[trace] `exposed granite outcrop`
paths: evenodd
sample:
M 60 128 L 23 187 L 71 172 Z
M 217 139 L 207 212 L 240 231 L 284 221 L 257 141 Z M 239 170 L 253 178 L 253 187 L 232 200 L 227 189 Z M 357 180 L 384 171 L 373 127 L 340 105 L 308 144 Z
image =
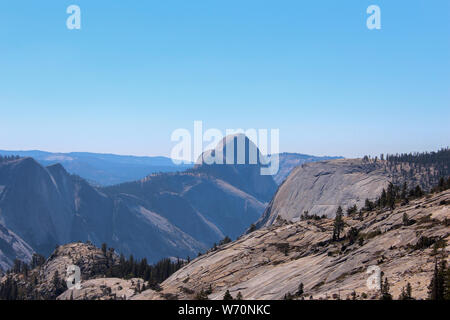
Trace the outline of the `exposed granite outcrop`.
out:
M 295 293 L 300 283 L 304 283 L 305 297 L 312 296 L 316 299 L 347 298 L 355 290 L 357 299 L 362 299 L 366 293 L 368 299 L 377 297 L 379 292 L 367 289 L 366 282 L 368 277 L 367 268 L 372 265 L 378 265 L 389 280 L 394 298 L 398 298 L 402 288 L 409 282 L 412 287 L 412 293 L 415 298 L 422 299 L 427 298 L 427 289 L 434 269 L 433 245 L 419 246 L 421 239 L 442 240 L 445 244 L 441 251 L 448 256 L 450 235 L 450 190 L 441 193 L 415 200 L 392 211 L 388 210 L 368 212 L 361 222 L 357 217 L 345 217 L 345 235 L 353 227 L 358 229 L 361 240 L 351 244 L 346 240 L 331 242 L 333 219 L 309 220 L 292 223 L 284 222 L 257 230 L 196 259 L 163 282 L 161 292 L 145 291 L 133 297 L 133 299 L 163 299 L 169 297 L 180 299 L 194 299 L 199 291 L 211 289 L 209 299 L 221 299 L 227 289 L 234 297 L 240 291 L 245 299 L 282 299 L 286 293 Z M 406 226 L 402 223 L 405 212 L 412 223 Z

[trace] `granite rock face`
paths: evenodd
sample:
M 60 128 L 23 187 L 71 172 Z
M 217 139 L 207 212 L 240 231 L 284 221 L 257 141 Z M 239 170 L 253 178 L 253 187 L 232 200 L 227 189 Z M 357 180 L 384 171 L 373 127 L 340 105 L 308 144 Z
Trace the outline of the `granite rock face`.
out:
M 264 175 L 262 168 L 266 168 L 269 166 L 265 162 L 264 157 L 260 152 L 257 146 L 244 134 L 228 135 L 220 141 L 215 149 L 206 151 L 197 159 L 195 171 L 203 173 L 220 179 L 254 197 L 264 202 L 268 202 L 272 199 L 277 187 L 272 175 Z
M 294 169 L 278 190 L 262 217 L 258 222 L 258 226 L 269 226 L 279 217 L 291 221 L 298 221 L 301 215 L 307 210 L 310 214 L 325 215 L 329 217 L 334 216 L 339 205 L 345 208 L 356 204 L 359 208 L 363 207 L 366 198 L 373 200 L 381 194 L 383 188 L 387 187 L 392 177 L 381 163 L 371 163 L 358 159 L 341 159 L 304 164 Z
M 301 165 L 305 163 L 323 161 L 343 158 L 341 157 L 319 156 L 314 156 L 310 155 L 295 153 L 279 153 L 279 164 L 280 168 L 278 173 L 273 177 L 278 186 L 288 177 L 288 176 L 292 170 L 296 167 Z
M 295 294 L 300 283 L 304 283 L 304 297 L 317 299 L 348 298 L 354 290 L 358 299 L 376 299 L 380 293 L 376 290 L 372 290 L 367 287 L 367 269 L 374 265 L 378 266 L 390 282 L 392 296 L 397 299 L 402 289 L 409 282 L 412 287 L 412 296 L 418 299 L 425 299 L 434 268 L 433 243 L 442 243 L 439 254 L 449 255 L 450 249 L 450 191 L 445 191 L 440 193 L 412 201 L 408 205 L 400 206 L 393 211 L 387 210 L 367 212 L 361 221 L 358 217 L 345 217 L 344 235 L 353 227 L 359 231 L 358 240 L 351 244 L 347 238 L 337 242 L 331 242 L 333 226 L 333 219 L 308 220 L 296 222 L 283 222 L 259 229 L 194 260 L 163 282 L 161 292 L 145 291 L 133 297 L 133 299 L 162 299 L 169 297 L 180 299 L 192 299 L 201 291 L 208 291 L 209 299 L 221 299 L 227 289 L 235 297 L 240 291 L 244 299 L 282 299 L 288 293 Z M 411 222 L 408 226 L 403 223 L 403 216 L 406 212 Z
M 0 275 L 2 270 L 7 270 L 13 266 L 14 259 L 18 259 L 27 263 L 30 262 L 33 253 L 33 249 L 24 241 L 17 235 L 0 224 Z
M 80 290 L 75 288 L 66 290 L 66 291 L 57 297 L 57 300 L 128 300 L 135 296 L 140 289 L 145 280 L 136 278 L 126 280 L 118 278 L 98 278 L 96 279 L 92 279 L 82 282 Z

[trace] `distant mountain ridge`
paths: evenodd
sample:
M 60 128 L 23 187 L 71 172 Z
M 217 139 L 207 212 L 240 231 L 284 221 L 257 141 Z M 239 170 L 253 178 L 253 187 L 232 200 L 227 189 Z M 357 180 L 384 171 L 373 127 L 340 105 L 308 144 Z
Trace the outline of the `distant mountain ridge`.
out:
M 127 256 L 132 254 L 137 258 L 145 257 L 151 262 L 166 257 L 193 257 L 228 236 L 235 239 L 259 218 L 277 187 L 271 176 L 259 176 L 259 165 L 247 165 L 237 168 L 232 165 L 214 167 L 202 166 L 182 172 L 152 174 L 143 179 L 108 187 L 95 187 L 76 175 L 70 175 L 60 163 L 44 167 L 32 158 L 21 158 L 0 162 L 0 224 L 7 231 L 15 234 L 34 251 L 47 255 L 58 245 L 76 241 L 90 241 L 99 246 L 104 242 Z M 240 179 L 241 173 L 246 173 L 251 179 Z M 260 186 L 264 186 L 264 193 L 260 193 Z M 11 258 L 8 259 L 4 264 L 11 264 Z M 8 245 L 8 249 L 14 249 L 13 245 Z M 22 253 L 16 249 L 16 256 Z M 235 175 L 228 174 L 231 170 Z
M 158 174 L 142 180 L 107 188 L 96 188 L 77 176 L 68 174 L 61 165 L 43 167 L 31 158 L 24 158 L 0 164 L 0 183 L 2 191 L 0 195 L 0 224 L 7 230 L 14 233 L 35 251 L 45 255 L 50 253 L 56 245 L 77 241 L 91 241 L 97 245 L 105 242 L 126 255 L 132 254 L 136 257 L 146 257 L 151 261 L 170 256 L 195 256 L 226 236 L 235 237 L 242 233 L 250 224 L 258 219 L 265 207 L 265 203 L 219 179 L 196 172 Z M 9 257 L 9 265 L 13 259 Z
M 250 225 L 258 220 L 278 188 L 273 176 L 261 176 L 261 163 L 250 164 L 247 150 L 258 148 L 246 137 L 246 163 L 238 165 L 221 165 L 198 163 L 194 166 L 176 167 L 170 159 L 162 157 L 136 157 L 83 153 L 50 153 L 39 151 L 0 151 L 0 155 L 34 155 L 41 161 L 28 157 L 17 159 L 10 157 L 0 161 L 0 255 L 1 270 L 11 265 L 16 257 L 27 261 L 34 251 L 45 255 L 50 253 L 56 245 L 77 241 L 90 241 L 99 246 L 104 242 L 125 254 L 154 261 L 166 257 L 193 257 L 217 243 L 226 236 L 233 238 L 240 236 Z M 102 187 L 91 182 L 99 177 L 111 179 L 125 179 L 128 169 L 134 174 L 146 177 Z M 280 162 L 291 167 L 299 161 L 312 161 L 318 157 L 288 154 L 280 154 Z M 231 147 L 237 137 L 226 137 L 214 152 Z M 148 172 L 144 171 L 162 167 L 174 172 Z M 201 158 L 211 155 L 211 151 L 206 151 Z M 95 169 L 104 166 L 106 170 L 100 171 Z M 282 166 L 280 172 L 289 170 Z M 116 171 L 122 175 L 118 178 Z
M 85 152 L 55 153 L 37 150 L 25 151 L 12 151 L 0 150 L 0 155 L 6 156 L 17 155 L 23 157 L 29 157 L 33 158 L 45 167 L 51 165 L 58 163 L 62 165 L 69 173 L 78 175 L 93 184 L 97 184 L 103 186 L 107 186 L 140 179 L 150 174 L 161 172 L 183 171 L 194 166 L 191 164 L 183 164 L 177 165 L 173 163 L 172 159 L 166 157 L 160 156 L 151 157 L 93 153 Z
M 149 157 L 83 152 L 56 153 L 37 150 L 21 151 L 14 151 L 0 150 L 0 156 L 13 156 L 30 157 L 36 160 L 44 167 L 59 163 L 70 173 L 78 175 L 92 184 L 100 186 L 110 186 L 127 182 L 139 180 L 154 173 L 165 172 L 183 171 L 192 168 L 195 164 L 183 164 L 177 165 L 173 163 L 172 159 L 162 156 Z M 293 168 L 304 163 L 327 160 L 338 159 L 343 157 L 316 156 L 294 153 L 280 153 L 280 170 L 273 178 L 278 185 L 284 180 Z

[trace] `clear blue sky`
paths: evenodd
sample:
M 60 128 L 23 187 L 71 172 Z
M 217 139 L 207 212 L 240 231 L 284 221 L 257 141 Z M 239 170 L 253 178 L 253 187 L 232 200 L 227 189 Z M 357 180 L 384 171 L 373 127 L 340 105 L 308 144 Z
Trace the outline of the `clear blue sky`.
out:
M 0 149 L 39 149 L 51 151 L 87 151 L 142 155 L 168 155 L 172 146 L 169 135 L 177 128 L 192 129 L 194 120 L 203 120 L 205 128 L 280 128 L 281 151 L 352 157 L 370 154 L 431 150 L 450 145 L 450 1 L 376 0 L 318 1 L 213 0 L 123 1 L 113 0 L 31 1 L 15 0 L 0 2 Z M 66 29 L 66 9 L 71 3 L 81 6 L 82 30 Z M 381 7 L 382 30 L 367 30 L 366 25 L 366 9 L 372 3 Z

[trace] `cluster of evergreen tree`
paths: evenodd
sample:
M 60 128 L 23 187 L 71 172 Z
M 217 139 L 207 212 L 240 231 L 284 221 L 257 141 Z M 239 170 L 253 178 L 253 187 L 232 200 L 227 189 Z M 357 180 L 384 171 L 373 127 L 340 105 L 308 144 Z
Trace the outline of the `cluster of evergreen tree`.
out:
M 249 228 L 247 232 L 247 233 L 251 233 L 257 230 L 256 225 L 253 223 L 252 223 Z
M 8 156 L 4 156 L 0 155 L 0 163 L 14 160 L 17 160 L 21 158 L 22 157 L 14 155 Z
M 386 190 L 384 187 L 379 197 L 374 201 L 367 199 L 365 201 L 364 207 L 359 210 L 356 205 L 351 206 L 346 209 L 347 216 L 352 217 L 358 214 L 359 219 L 362 220 L 363 214 L 365 212 L 370 212 L 377 209 L 383 209 L 388 208 L 392 210 L 399 204 L 403 205 L 408 204 L 410 200 L 422 197 L 427 194 L 429 194 L 418 185 L 410 189 L 405 181 L 401 186 L 394 185 L 391 181 Z M 441 177 L 437 186 L 432 188 L 430 192 L 439 192 L 450 189 L 450 177 L 446 179 Z M 340 205 L 336 213 L 337 221 L 335 221 L 336 226 L 338 227 L 343 223 L 339 220 L 343 217 L 343 210 Z M 339 229 L 335 227 L 336 233 L 338 233 Z M 306 215 L 307 218 L 311 218 L 311 216 Z
M 224 236 L 226 237 L 218 242 L 220 243 L 214 243 L 212 247 L 208 252 L 212 251 L 216 251 L 218 248 L 218 246 L 221 246 L 226 244 L 232 242 L 231 238 L 227 236 Z M 252 232 L 256 230 L 256 226 L 253 224 L 252 224 L 249 229 L 249 233 Z M 199 252 L 198 256 L 201 256 L 201 253 Z
M 148 263 L 146 258 L 140 259 L 135 259 L 132 254 L 127 260 L 122 253 L 119 259 L 119 263 L 110 266 L 106 273 L 106 277 L 114 277 L 126 279 L 137 278 L 141 278 L 148 283 L 149 287 L 153 289 L 158 289 L 159 288 L 158 284 L 162 282 L 175 272 L 184 266 L 188 261 L 180 259 L 173 260 L 169 258 L 163 259 L 152 265 Z M 141 289 L 145 291 L 145 287 Z
M 38 268 L 45 263 L 45 258 L 41 255 L 34 253 L 29 264 L 23 262 L 17 259 L 14 260 L 13 267 L 6 272 L 5 282 L 0 283 L 0 300 L 18 300 L 25 299 L 28 297 L 32 297 L 35 299 L 43 298 L 38 293 L 34 292 L 34 289 L 37 285 L 39 276 L 37 272 L 31 272 L 36 268 Z M 18 282 L 18 279 L 22 279 L 28 283 L 29 285 L 24 286 Z
M 23 275 L 26 277 L 31 270 L 37 267 L 38 267 L 42 266 L 45 262 L 45 257 L 39 254 L 35 253 L 33 253 L 32 258 L 29 264 L 26 263 L 18 259 L 15 259 L 13 263 L 13 267 L 9 270 L 8 269 L 7 273 L 14 273 Z
M 341 206 L 339 206 L 336 212 L 336 215 L 334 219 L 332 241 L 337 241 L 341 240 L 341 235 L 344 230 L 345 224 L 343 218 L 343 210 Z M 359 230 L 353 226 L 345 237 L 349 240 L 349 245 L 355 243 L 358 238 L 359 234 Z M 358 212 L 357 206 L 355 205 L 348 208 L 346 212 L 349 218 Z
M 385 168 L 385 172 L 389 171 L 395 184 L 401 184 L 404 180 L 409 181 L 410 184 L 417 184 L 428 191 L 430 190 L 431 186 L 436 185 L 440 177 L 450 175 L 450 149 L 447 147 L 435 152 L 411 153 L 395 154 L 381 155 L 379 159 L 387 161 L 381 161 L 381 163 Z M 363 160 L 367 163 L 374 164 L 378 162 L 378 157 L 372 158 L 369 156 L 364 156 Z
M 160 289 L 159 284 L 186 264 L 187 260 L 178 259 L 174 260 L 167 258 L 161 260 L 154 264 L 149 264 L 145 258 L 138 260 L 131 255 L 127 260 L 122 253 L 117 264 L 114 260 L 114 248 L 108 248 L 106 244 L 102 244 L 102 251 L 107 259 L 107 264 L 108 268 L 106 273 L 97 275 L 109 277 L 115 277 L 124 279 L 137 278 L 142 278 L 147 284 L 142 284 L 139 288 L 139 292 L 150 288 L 156 290 Z M 39 275 L 40 267 L 45 263 L 45 259 L 42 255 L 34 254 L 29 264 L 16 259 L 13 266 L 6 274 L 6 280 L 0 284 L 0 300 L 18 300 L 31 298 L 36 299 L 49 298 L 41 296 L 35 289 L 39 286 Z M 57 296 L 66 290 L 66 284 L 56 272 L 52 280 L 53 286 L 55 290 L 53 294 Z
M 363 158 L 364 161 L 372 161 L 376 162 L 378 159 L 384 161 L 385 159 L 388 164 L 394 164 L 407 163 L 416 165 L 421 166 L 431 166 L 447 170 L 450 164 L 450 149 L 449 147 L 443 148 L 435 152 L 421 152 L 389 154 L 381 154 L 379 159 L 377 155 L 374 159 L 369 155 L 365 155 Z
M 359 210 L 359 219 L 363 220 L 363 213 L 372 211 L 376 209 L 381 209 L 388 208 L 392 210 L 395 208 L 397 203 L 406 204 L 413 199 L 422 197 L 427 193 L 422 190 L 419 185 L 409 190 L 406 181 L 401 187 L 396 186 L 392 183 L 389 183 L 388 188 L 382 190 L 381 194 L 375 201 L 365 200 L 365 206 Z M 343 210 L 341 206 L 338 206 L 334 220 L 332 241 L 339 241 L 341 238 L 341 233 L 343 232 L 345 225 L 343 218 Z M 437 186 L 433 188 L 430 192 L 441 192 L 450 188 L 450 177 L 446 179 L 441 177 Z M 348 233 L 346 237 L 350 240 L 350 244 L 353 244 L 358 238 L 359 231 L 353 227 Z M 358 213 L 358 209 L 356 205 L 347 208 L 346 212 L 347 216 L 351 217 Z M 301 217 L 302 220 L 315 219 L 321 219 L 317 216 L 309 215 L 306 210 Z M 405 226 L 411 224 L 409 218 L 406 213 L 403 217 L 403 222 Z
M 385 277 L 383 282 L 383 278 L 381 278 L 381 292 L 380 299 L 383 300 L 392 300 L 393 298 L 390 292 L 390 285 L 387 277 Z
M 413 188 L 408 189 L 408 185 L 405 181 L 401 187 L 395 185 L 391 182 L 389 184 L 387 189 L 383 189 L 379 197 L 375 201 L 371 201 L 368 199 L 365 200 L 365 205 L 363 209 L 365 211 L 372 211 L 375 209 L 381 209 L 388 208 L 392 210 L 395 208 L 397 203 L 407 204 L 410 200 L 421 197 L 427 193 L 418 185 Z
M 430 284 L 428 288 L 429 289 L 428 294 L 430 300 L 450 300 L 450 269 L 447 265 L 446 259 L 444 257 L 439 261 L 437 258 L 435 261 L 435 266 L 433 276 L 431 280 Z
M 381 279 L 380 296 L 380 300 L 393 300 L 393 296 L 390 292 L 390 284 L 386 276 L 383 281 L 383 276 Z M 410 283 L 408 282 L 406 286 L 402 288 L 402 289 L 401 293 L 397 300 L 415 300 L 412 295 L 412 287 Z
M 283 298 L 283 300 L 290 300 L 299 299 L 304 300 L 304 286 L 302 282 L 301 282 L 298 287 L 298 291 L 293 294 L 290 292 L 286 293 Z
M 437 184 L 439 177 L 450 175 L 450 148 L 446 148 L 435 152 L 416 153 L 389 155 L 387 157 L 387 163 L 389 167 L 394 169 L 397 173 L 399 166 L 400 170 L 401 176 L 411 178 L 421 184 L 422 188 L 426 188 L 428 191 L 430 186 Z M 405 162 L 409 166 L 409 170 L 403 170 Z
M 230 238 L 227 236 L 225 236 L 225 238 L 219 241 L 219 246 L 232 242 L 231 238 Z
M 356 204 L 355 205 L 348 207 L 346 211 L 347 216 L 352 216 L 358 212 L 358 208 Z
M 301 214 L 300 218 L 302 221 L 307 220 L 318 220 L 325 219 L 326 217 L 326 215 L 318 216 L 320 215 L 314 214 L 309 214 L 309 211 L 304 211 L 303 214 Z
M 381 194 L 374 203 L 366 198 L 364 210 L 367 211 L 371 211 L 378 208 L 379 209 L 387 208 L 394 209 L 397 203 L 407 204 L 410 200 L 422 197 L 429 193 L 425 191 L 418 185 L 408 190 L 408 186 L 405 181 L 401 187 L 397 186 L 390 182 L 387 189 L 383 189 Z M 450 177 L 446 178 L 442 177 L 439 180 L 438 185 L 434 187 L 430 190 L 430 193 L 441 192 L 450 189 Z
M 38 267 L 42 266 L 45 262 L 46 261 L 45 257 L 39 254 L 35 253 L 34 253 L 30 262 L 30 268 L 33 269 L 37 267 Z
M 7 276 L 5 281 L 4 282 L 0 284 L 0 300 L 16 300 L 20 298 L 19 287 L 15 279 L 9 276 Z
M 233 298 L 233 297 L 230 292 L 231 291 L 227 290 L 224 295 L 223 298 L 223 300 L 229 301 L 232 300 L 243 300 L 243 297 L 241 292 L 239 291 L 236 297 L 237 298 Z
M 446 179 L 442 177 L 439 180 L 438 184 L 436 187 L 432 188 L 431 192 L 441 192 L 450 189 L 450 177 L 449 177 Z
M 415 300 L 412 295 L 412 287 L 410 283 L 408 282 L 406 286 L 403 289 L 402 287 L 402 291 L 399 297 L 399 300 Z
M 424 166 L 436 166 L 445 170 L 449 170 L 450 158 L 450 148 L 446 147 L 436 152 L 408 153 L 396 154 L 394 155 L 390 154 L 386 155 L 387 162 L 394 163 L 407 163 L 416 164 Z

